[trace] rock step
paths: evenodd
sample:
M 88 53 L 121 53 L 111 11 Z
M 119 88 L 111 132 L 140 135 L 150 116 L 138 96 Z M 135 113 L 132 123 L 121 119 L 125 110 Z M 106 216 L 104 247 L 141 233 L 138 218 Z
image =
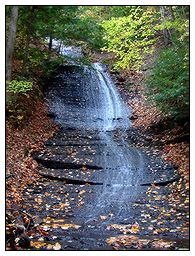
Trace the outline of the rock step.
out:
M 70 140 L 49 140 L 43 145 L 48 146 L 74 146 L 78 147 L 81 146 L 79 147 L 88 146 L 107 146 L 107 144 L 105 143 L 101 143 L 97 141 L 86 141 L 72 140 L 68 139 Z
M 76 179 L 72 179 L 67 177 L 57 176 L 53 176 L 53 175 L 41 172 L 39 172 L 42 176 L 51 180 L 65 181 L 67 185 L 68 184 L 83 185 L 89 184 L 90 185 L 102 185 L 104 184 L 99 182 L 95 182 L 85 179 L 87 180 Z
M 67 127 L 63 127 L 54 135 L 54 139 L 56 137 L 61 137 L 66 136 L 64 137 L 69 137 L 73 138 L 73 137 L 77 138 L 90 139 L 95 139 L 100 140 L 100 131 L 98 130 L 83 130 L 68 126 Z
M 102 177 L 102 172 L 105 172 L 105 170 L 101 169 L 89 169 L 86 167 L 81 168 L 77 169 L 59 169 L 45 168 L 44 166 L 40 165 L 39 168 L 39 172 L 42 176 L 47 177 L 53 177 L 53 180 L 56 176 L 56 179 L 61 180 L 80 180 L 81 182 L 88 183 L 103 182 Z
M 74 169 L 85 168 L 99 170 L 103 169 L 103 167 L 91 164 L 79 163 L 74 163 L 70 161 L 71 162 L 66 161 L 51 159 L 46 159 L 39 157 L 33 157 L 38 163 L 43 165 L 44 167 L 54 169 Z
M 51 146 L 47 146 L 42 150 L 37 153 L 37 152 L 32 154 L 33 157 L 49 157 L 57 155 L 59 156 L 70 157 L 74 157 L 89 155 L 89 156 L 94 155 L 111 155 L 114 153 L 109 151 L 110 150 L 105 151 L 105 145 L 98 145 L 94 146 L 88 145 L 83 146 L 79 145 L 72 146 L 66 145 L 60 146 L 62 145 L 53 145 Z

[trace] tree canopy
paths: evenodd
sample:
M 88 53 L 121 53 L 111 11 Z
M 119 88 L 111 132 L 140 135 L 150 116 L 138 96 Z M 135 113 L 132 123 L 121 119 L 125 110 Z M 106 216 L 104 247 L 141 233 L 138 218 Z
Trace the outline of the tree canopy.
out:
M 25 80 L 29 81 L 37 70 L 43 70 L 46 76 L 54 67 L 51 56 L 51 51 L 52 43 L 54 39 L 65 45 L 80 45 L 93 51 L 106 52 L 114 54 L 113 64 L 113 68 L 117 70 L 127 69 L 140 70 L 145 60 L 145 57 L 156 52 L 155 63 L 148 79 L 148 87 L 150 96 L 162 110 L 175 116 L 179 116 L 183 113 L 187 114 L 189 106 L 189 6 L 42 6 L 37 5 L 35 6 L 20 6 L 18 14 L 16 40 L 14 55 L 20 64 L 20 71 L 14 79 Z M 9 29 L 12 21 L 11 14 L 12 6 L 6 6 L 6 31 L 7 41 L 11 40 L 10 39 Z M 44 46 L 48 45 L 49 52 L 44 50 Z

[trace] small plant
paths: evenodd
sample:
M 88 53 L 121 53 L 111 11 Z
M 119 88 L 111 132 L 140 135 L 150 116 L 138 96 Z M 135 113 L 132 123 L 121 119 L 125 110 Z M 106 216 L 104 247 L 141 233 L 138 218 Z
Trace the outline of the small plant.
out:
M 9 120 L 11 124 L 17 127 L 26 121 L 29 115 L 28 112 L 30 111 L 25 107 L 33 102 L 29 100 L 29 94 L 32 90 L 33 84 L 32 82 L 26 81 L 13 80 L 11 81 L 7 81 L 7 89 L 6 87 L 7 92 L 6 107 L 6 115 Z
M 7 92 L 16 94 L 17 93 L 25 93 L 32 90 L 33 83 L 32 82 L 22 81 L 13 80 L 8 82 L 7 83 Z

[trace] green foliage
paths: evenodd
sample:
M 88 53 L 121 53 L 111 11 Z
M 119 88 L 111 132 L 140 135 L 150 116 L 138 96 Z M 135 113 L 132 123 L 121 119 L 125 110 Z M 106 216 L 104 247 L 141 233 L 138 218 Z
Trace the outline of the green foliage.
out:
M 64 31 L 63 35 L 61 38 L 65 44 L 70 44 L 79 45 L 87 44 L 88 48 L 93 48 L 91 49 L 99 50 L 103 45 L 103 30 L 101 24 L 102 19 L 104 14 L 104 7 L 98 6 L 79 6 L 77 10 L 76 9 L 73 17 L 72 15 L 72 20 L 70 17 L 69 21 L 64 24 L 64 21 L 61 29 Z
M 162 49 L 157 59 L 151 76 L 148 81 L 151 96 L 163 111 L 177 117 L 181 115 L 187 114 L 189 103 L 189 80 L 188 76 L 189 62 L 188 44 L 189 32 L 189 8 L 186 6 L 163 6 L 164 13 L 160 11 L 160 7 L 156 6 L 20 6 L 19 13 L 15 53 L 15 57 L 18 62 L 16 72 L 15 80 L 10 82 L 7 90 L 16 96 L 17 92 L 25 97 L 25 93 L 36 88 L 30 89 L 30 84 L 24 80 L 30 81 L 34 80 L 42 85 L 45 80 L 49 78 L 56 68 L 65 60 L 52 51 L 48 51 L 47 38 L 58 40 L 65 45 L 80 45 L 87 55 L 94 50 L 102 50 L 113 53 L 116 58 L 112 57 L 115 69 L 138 69 L 142 66 L 145 55 L 153 52 L 154 45 L 159 38 L 165 36 L 164 32 L 168 32 L 169 45 L 166 49 Z M 7 26 L 9 23 L 10 7 L 6 6 L 6 16 Z M 89 65 L 88 60 L 82 58 L 81 63 Z
M 79 41 L 84 41 L 88 43 L 88 46 L 92 48 L 97 50 L 101 48 L 103 44 L 103 38 L 102 33 L 103 35 L 103 30 L 96 18 L 92 17 L 86 17 L 86 16 L 79 20 L 77 28 L 73 31 L 75 31 L 73 35 L 75 36 L 73 37 Z
M 33 83 L 32 82 L 22 81 L 13 80 L 8 82 L 7 83 L 7 92 L 14 93 L 14 94 L 17 93 L 25 93 L 32 90 Z
M 189 115 L 189 59 L 188 52 L 185 48 L 181 48 L 180 45 L 176 45 L 169 48 L 163 49 L 160 53 L 154 64 L 154 69 L 153 67 L 152 73 L 147 82 L 148 83 L 149 91 L 150 98 L 154 100 L 159 107 L 164 113 L 171 114 L 174 118 L 178 119 Z
M 106 12 L 107 10 L 107 14 L 109 18 L 112 17 L 117 17 L 115 18 L 127 16 L 131 15 L 133 18 L 134 16 L 136 17 L 140 16 L 141 17 L 143 13 L 144 9 L 146 9 L 146 7 L 142 6 L 108 6 Z
M 35 68 L 40 65 L 43 65 L 44 61 L 48 59 L 49 55 L 49 53 L 40 49 L 36 47 L 30 47 L 29 50 L 29 63 L 32 68 Z
M 35 102 L 36 97 L 35 96 L 35 88 L 33 91 L 33 83 L 31 82 L 22 80 L 22 81 L 17 80 L 14 80 L 7 82 L 7 86 L 6 91 L 7 91 L 6 112 L 6 116 L 9 120 L 10 123 L 16 127 L 17 127 L 23 124 L 27 121 L 33 110 Z
M 117 60 L 115 64 L 115 68 L 120 68 L 125 69 L 130 68 L 139 69 L 142 64 L 145 53 L 151 53 L 153 49 L 151 47 L 157 39 L 154 37 L 155 31 L 153 28 L 153 24 L 155 20 L 152 11 L 148 9 L 148 10 L 142 12 L 142 15 L 140 15 L 140 8 L 138 7 L 139 12 L 122 17 L 116 18 L 102 22 L 102 27 L 103 25 L 105 35 L 104 39 L 105 39 L 107 43 L 103 50 L 109 52 L 113 52 L 116 56 Z
M 189 116 L 189 21 L 186 15 L 188 10 L 181 7 L 173 8 L 174 12 L 171 19 L 167 17 L 160 23 L 155 26 L 155 29 L 163 31 L 165 28 L 169 32 L 170 40 L 170 45 L 166 48 L 162 48 L 157 59 L 156 60 L 150 76 L 147 81 L 149 89 L 150 98 L 154 100 L 159 107 L 164 113 L 169 114 L 176 119 L 185 118 Z
M 59 6 L 43 6 L 40 8 L 35 10 L 34 12 L 35 20 L 34 24 L 33 24 L 36 36 L 41 37 L 45 37 L 52 36 L 52 37 L 57 39 L 61 39 L 65 38 L 65 37 L 69 31 L 68 30 L 69 24 L 71 24 L 75 17 L 78 6 L 65 6 L 67 7 Z
M 36 48 L 36 45 L 31 43 L 31 45 L 28 49 L 28 58 L 26 58 L 26 53 L 25 49 L 20 48 L 20 51 L 18 48 L 16 53 L 17 59 L 21 61 L 21 70 L 17 72 L 17 76 L 25 77 L 26 79 L 30 79 L 35 78 L 40 81 L 45 79 L 45 77 L 50 77 L 51 75 L 56 69 L 64 60 L 64 58 L 54 53 L 49 52 L 49 50 L 44 46 L 40 43 Z
M 189 36 L 189 29 L 188 31 L 189 25 L 189 20 L 177 19 L 173 20 L 175 21 L 168 20 L 157 25 L 155 27 L 156 30 L 161 30 L 166 29 L 171 30 L 169 29 L 174 29 L 174 33 L 171 36 L 173 37 L 172 40 L 178 40 L 182 42 L 182 41 L 186 40 Z M 177 36 L 179 37 L 174 37 Z M 177 30 L 177 34 L 176 32 Z
M 41 63 L 40 69 L 42 70 L 42 73 L 40 77 L 42 81 L 39 82 L 43 83 L 42 82 L 44 83 L 44 81 L 50 79 L 52 75 L 53 74 L 54 74 L 59 66 L 64 60 L 64 58 L 60 56 L 54 56 L 56 57 L 47 59 Z

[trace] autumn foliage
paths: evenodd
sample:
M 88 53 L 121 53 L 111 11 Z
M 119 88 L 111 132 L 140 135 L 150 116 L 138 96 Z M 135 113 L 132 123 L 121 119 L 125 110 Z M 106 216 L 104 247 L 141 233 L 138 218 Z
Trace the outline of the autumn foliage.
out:
M 14 128 L 7 122 L 6 132 L 7 132 L 6 144 L 7 146 L 6 155 L 7 153 L 6 162 L 7 184 L 7 208 L 11 207 L 17 203 L 22 203 L 21 193 L 27 184 L 32 183 L 37 181 L 38 175 L 36 171 L 37 165 L 36 161 L 32 160 L 31 153 L 34 151 L 40 150 L 43 145 L 44 141 L 51 137 L 56 130 L 57 130 L 57 126 L 47 117 L 47 109 L 44 103 L 40 101 L 38 101 L 32 115 L 27 123 L 24 127 L 20 128 Z

